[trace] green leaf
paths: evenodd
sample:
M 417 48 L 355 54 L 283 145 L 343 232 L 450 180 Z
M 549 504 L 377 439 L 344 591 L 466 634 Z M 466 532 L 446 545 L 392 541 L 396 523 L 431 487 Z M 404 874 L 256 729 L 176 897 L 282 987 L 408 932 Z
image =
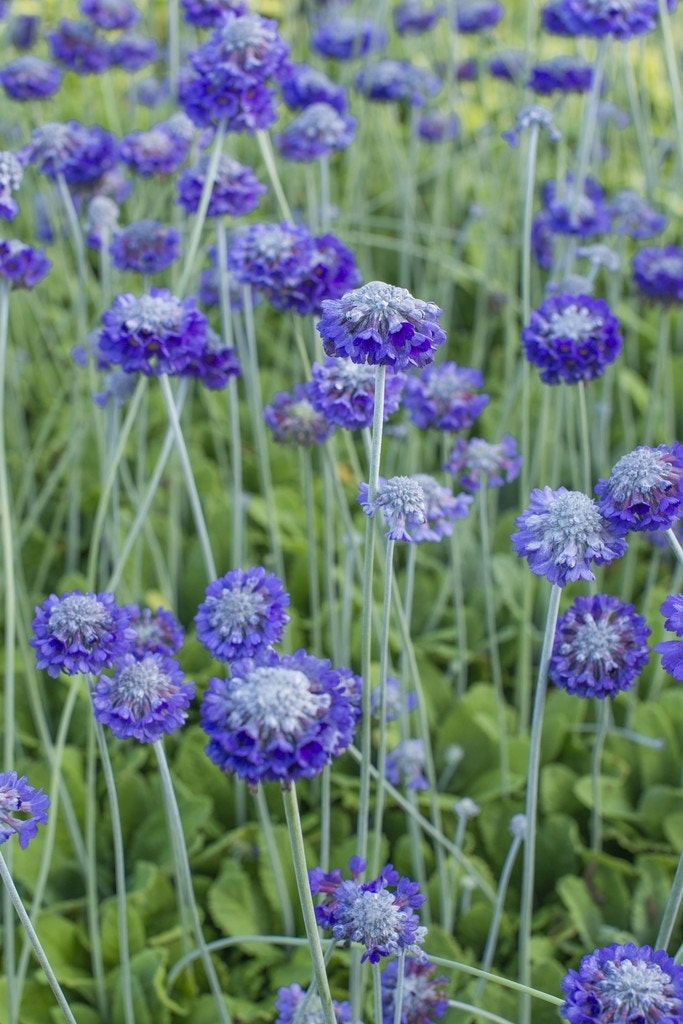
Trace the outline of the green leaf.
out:
M 573 791 L 578 777 L 576 772 L 564 764 L 548 764 L 542 768 L 540 776 L 540 805 L 544 814 L 549 814 L 555 812 L 562 812 L 574 815 L 581 806 Z
M 599 779 L 601 806 L 602 815 L 606 818 L 612 818 L 630 821 L 636 821 L 639 817 L 628 801 L 627 794 L 622 780 L 614 777 L 601 775 Z M 574 788 L 574 794 L 585 807 L 591 809 L 594 803 L 593 783 L 594 781 L 592 775 L 584 775 L 576 781 Z
M 118 930 L 119 926 L 118 908 L 116 898 L 110 898 L 101 905 L 101 934 L 104 962 L 107 967 L 112 967 L 118 965 L 120 961 L 119 942 Z M 126 917 L 128 933 L 129 952 L 131 956 L 145 947 L 145 930 L 142 920 L 134 907 L 128 904 L 126 910 Z
M 229 859 L 225 863 L 218 878 L 208 891 L 208 905 L 211 916 L 215 924 L 228 936 L 269 934 L 269 921 L 262 901 L 258 897 L 257 888 L 248 874 L 235 860 Z M 257 957 L 262 950 L 263 943 L 244 943 L 242 948 L 247 948 Z
M 166 951 L 145 949 L 131 958 L 133 1001 L 136 1024 L 171 1024 L 171 1012 L 185 1015 L 182 1007 L 169 998 L 166 993 L 165 978 Z M 113 972 L 113 983 L 112 1024 L 126 1024 L 122 1002 L 120 972 Z
M 586 949 L 594 949 L 596 944 L 596 939 L 603 925 L 603 918 L 594 898 L 587 888 L 586 884 L 582 879 L 572 876 L 565 876 L 557 881 L 557 892 L 568 911 L 570 918 L 580 937 Z

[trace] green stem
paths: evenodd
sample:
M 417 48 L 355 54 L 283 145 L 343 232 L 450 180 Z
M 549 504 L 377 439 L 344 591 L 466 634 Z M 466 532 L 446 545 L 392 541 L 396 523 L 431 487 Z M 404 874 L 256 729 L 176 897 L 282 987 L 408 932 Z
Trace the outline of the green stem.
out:
M 270 813 L 262 786 L 258 786 L 256 791 L 255 798 L 259 820 L 268 852 L 273 878 L 278 895 L 282 916 L 284 933 L 289 936 L 294 935 L 295 930 L 293 910 L 287 887 L 285 875 L 276 842 Z
M 513 829 L 513 838 L 504 863 L 499 879 L 495 905 L 490 924 L 481 965 L 483 971 L 489 972 L 493 962 L 509 882 L 519 849 L 524 838 L 525 828 Z M 481 999 L 487 979 L 482 975 L 478 981 L 473 994 L 473 1001 L 476 1005 Z M 520 815 L 515 817 L 524 818 Z
M 587 495 L 591 495 L 593 487 L 591 463 L 591 442 L 586 399 L 586 382 L 582 380 L 577 383 L 577 395 L 579 410 L 579 420 L 582 456 L 582 490 Z
M 216 129 L 211 153 L 205 175 L 199 206 L 195 215 L 191 235 L 186 251 L 185 260 L 177 289 L 178 295 L 183 296 L 188 286 L 190 278 L 193 272 L 203 229 L 220 160 L 225 132 L 225 122 L 220 122 Z
M 264 163 L 283 218 L 287 221 L 292 222 L 292 213 L 284 192 L 275 161 L 269 133 L 263 129 L 259 129 L 256 133 L 257 140 Z
M 683 853 L 681 853 L 673 882 L 663 914 L 654 949 L 667 949 L 683 900 Z
M 306 519 L 308 583 L 309 583 L 309 611 L 311 623 L 311 631 L 312 649 L 316 656 L 320 657 L 322 652 L 322 635 L 321 610 L 316 519 L 313 486 L 313 475 L 311 453 L 310 449 L 299 447 L 300 470 L 303 483 L 304 504 Z
M 386 684 L 391 605 L 392 599 L 394 540 L 387 539 L 386 550 L 381 628 L 379 640 L 380 650 L 379 679 L 378 683 L 380 691 L 379 734 L 377 758 L 378 779 L 382 780 L 386 775 L 387 731 L 386 715 L 387 707 L 387 689 Z M 382 836 L 384 805 L 384 789 L 380 781 L 377 786 L 374 811 L 374 831 L 373 854 L 370 870 L 371 877 L 376 877 L 379 873 L 382 848 Z

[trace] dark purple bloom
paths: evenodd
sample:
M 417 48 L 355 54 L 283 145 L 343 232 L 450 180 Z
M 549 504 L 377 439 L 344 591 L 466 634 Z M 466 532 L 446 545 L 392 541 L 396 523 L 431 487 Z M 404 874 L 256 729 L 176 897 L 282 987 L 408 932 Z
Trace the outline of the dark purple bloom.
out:
M 370 502 L 368 484 L 360 483 L 357 500 L 366 515 L 372 518 L 381 509 L 389 529 L 385 535 L 390 540 L 412 542 L 416 540 L 414 533 L 416 529 L 426 523 L 426 499 L 422 486 L 416 478 L 408 476 L 396 476 L 387 480 L 380 476 L 377 491 L 374 499 Z
M 417 124 L 417 134 L 424 142 L 435 143 L 451 140 L 457 138 L 461 132 L 460 120 L 454 112 L 442 111 L 435 107 L 428 107 L 421 111 Z
M 69 69 L 81 75 L 97 74 L 107 69 L 111 62 L 110 48 L 108 42 L 96 33 L 90 23 L 65 19 L 61 19 L 56 30 L 46 34 L 52 57 Z
M 683 641 L 679 639 L 660 642 L 654 645 L 654 649 L 662 655 L 662 667 L 675 678 L 679 680 L 683 679 Z M 661 611 L 666 617 L 664 625 L 667 630 L 673 632 L 679 637 L 683 636 L 683 595 L 669 595 L 661 605 Z
M 175 660 L 165 655 L 150 653 L 138 658 L 131 654 L 124 655 L 117 663 L 114 675 L 110 677 L 102 675 L 93 689 L 92 700 L 95 718 L 110 729 L 120 739 L 134 738 L 142 743 L 154 743 L 165 734 L 173 732 L 184 724 L 187 717 L 187 710 L 194 696 L 194 684 L 185 682 L 183 671 Z
M 129 72 L 136 72 L 157 60 L 159 51 L 156 41 L 150 37 L 143 36 L 134 32 L 129 32 L 121 35 L 111 44 L 109 49 L 111 66 L 120 68 Z
M 593 65 L 576 56 L 561 55 L 535 65 L 531 69 L 529 80 L 527 84 L 534 92 L 543 95 L 549 95 L 557 91 L 565 93 L 573 92 L 578 93 L 586 92 L 590 89 L 593 78 Z
M 457 478 L 458 485 L 467 491 L 473 493 L 483 487 L 499 487 L 517 478 L 523 460 L 518 454 L 516 440 L 510 435 L 506 435 L 498 442 L 490 442 L 478 437 L 457 440 L 444 467 Z
M 244 0 L 181 0 L 185 19 L 190 23 L 202 28 L 211 28 L 219 26 L 227 15 L 243 15 L 248 13 L 248 3 Z
M 253 133 L 258 130 L 268 128 L 277 118 L 273 90 L 260 83 L 237 90 L 229 79 L 211 78 L 208 71 L 200 73 L 181 69 L 179 84 L 179 100 L 188 116 L 200 127 L 213 127 L 222 121 L 228 131 Z
M 402 0 L 394 9 L 393 16 L 396 30 L 400 35 L 419 34 L 429 30 L 446 13 L 446 7 L 444 3 L 427 3 L 423 0 Z
M 11 289 L 31 289 L 46 276 L 52 264 L 43 251 L 32 247 L 16 239 L 6 241 L 0 239 L 0 277 L 9 281 Z
M 683 250 L 676 246 L 671 245 L 663 247 L 644 247 L 635 254 L 632 260 L 632 270 L 635 283 L 641 293 L 649 299 L 665 304 L 683 301 Z
M 24 55 L 4 65 L 0 72 L 0 81 L 7 95 L 14 100 L 23 101 L 40 100 L 53 95 L 60 87 L 63 75 L 60 69 L 47 61 L 32 55 Z
M 506 49 L 496 53 L 489 59 L 488 66 L 490 74 L 494 77 L 517 83 L 521 82 L 526 70 L 527 58 L 525 51 L 517 49 Z
M 132 0 L 80 0 L 79 7 L 82 15 L 88 18 L 103 30 L 118 30 L 131 28 L 140 17 L 140 12 Z
M 323 1019 L 320 999 L 316 992 L 309 997 L 297 982 L 279 989 L 275 1005 L 279 1013 L 274 1024 L 294 1024 L 296 1019 L 302 1024 L 313 1024 L 317 1021 Z M 350 1003 L 346 1001 L 342 1002 L 331 1000 L 337 1024 L 352 1024 L 352 1013 Z M 306 1008 L 302 1016 L 296 1016 L 303 999 L 306 998 Z
M 354 138 L 357 124 L 356 119 L 345 114 L 339 114 L 335 108 L 326 103 L 315 103 L 306 107 L 275 139 L 279 152 L 287 159 L 302 161 L 310 161 L 328 155 L 334 150 L 341 150 L 350 145 Z
M 259 566 L 245 570 L 235 569 L 210 584 L 206 590 L 206 600 L 200 604 L 195 618 L 198 639 L 215 659 L 228 662 L 252 657 L 281 640 L 289 616 L 285 610 L 291 601 L 278 577 Z
M 581 492 L 569 491 L 563 487 L 553 490 L 547 486 L 542 489 L 534 489 L 530 496 L 530 506 L 514 521 L 519 531 L 511 537 L 516 555 L 527 558 L 531 571 L 536 575 L 544 575 L 552 583 L 561 587 L 581 579 L 592 581 L 595 577 L 590 564 L 603 565 L 622 555 L 627 547 L 626 542 L 614 533 L 609 522 L 601 515 L 596 502 Z
M 349 359 L 327 357 L 324 364 L 314 363 L 311 370 L 312 377 L 308 396 L 314 408 L 325 415 L 329 423 L 351 430 L 369 428 L 373 421 L 376 372 L 369 364 L 358 364 Z M 400 372 L 390 370 L 385 377 L 384 410 L 384 419 L 398 410 L 405 383 L 405 376 Z
M 173 614 L 162 606 L 154 610 L 147 608 L 142 609 L 135 603 L 125 608 L 130 617 L 130 628 L 135 632 L 135 638 L 130 649 L 135 658 L 141 658 L 148 654 L 156 654 L 173 657 L 180 649 L 184 638 L 184 630 Z
M 91 248 L 98 250 L 102 248 L 104 242 L 108 246 L 110 240 L 118 229 L 119 208 L 117 203 L 105 195 L 95 195 L 88 205 L 87 218 L 85 227 L 86 233 L 86 244 Z
M 275 442 L 288 446 L 308 448 L 322 444 L 334 432 L 334 425 L 329 422 L 325 413 L 314 408 L 311 401 L 310 383 L 295 385 L 292 392 L 279 392 L 273 398 L 271 403 L 264 408 L 264 420 L 272 431 Z
M 610 35 L 622 40 L 627 40 L 635 36 L 651 31 L 656 27 L 658 9 L 657 0 L 553 0 L 542 10 L 543 24 L 547 31 L 561 35 L 599 37 Z M 678 0 L 669 0 L 668 5 L 671 10 Z
M 0 772 L 0 844 L 4 843 L 13 835 L 17 834 L 21 849 L 26 848 L 30 840 L 37 836 L 38 824 L 47 824 L 47 810 L 51 801 L 41 788 L 37 790 L 29 784 L 25 776 L 19 778 L 16 771 Z
M 40 28 L 40 17 L 37 15 L 17 14 L 12 19 L 9 26 L 9 39 L 12 46 L 19 50 L 31 50 L 37 41 Z
M 207 210 L 207 216 L 211 217 L 225 215 L 236 217 L 252 212 L 259 204 L 261 196 L 267 191 L 267 187 L 259 181 L 253 171 L 225 154 L 221 154 Z M 204 154 L 197 164 L 185 170 L 177 180 L 178 202 L 188 215 L 198 211 L 210 158 Z
M 248 659 L 232 662 L 230 679 L 211 678 L 201 708 L 201 726 L 210 738 L 206 753 L 225 773 L 236 774 L 253 786 L 265 781 L 278 781 L 284 786 L 300 778 L 312 778 L 345 750 L 352 740 L 357 718 L 354 707 L 347 694 L 350 676 L 348 671 L 333 670 L 329 661 L 316 658 L 300 650 L 291 655 L 279 655 L 271 648 L 262 652 L 257 660 Z M 351 676 L 360 688 L 360 680 Z
M 355 857 L 348 863 L 353 876 L 352 880 L 344 880 L 339 868 L 325 874 L 319 867 L 308 872 L 312 895 L 324 895 L 324 901 L 315 907 L 316 920 L 323 930 L 330 929 L 335 940 L 346 945 L 356 941 L 366 947 L 360 961 L 379 962 L 382 958 L 403 952 L 421 961 L 425 956 L 420 948 L 426 937 L 426 928 L 420 926 L 416 911 L 426 899 L 419 891 L 419 885 L 405 877 L 401 877 L 391 864 L 385 865 L 377 879 L 362 883 L 358 880 L 365 868 L 365 860 Z
M 610 214 L 612 223 L 612 230 L 635 239 L 644 239 L 660 233 L 665 227 L 667 223 L 667 217 L 652 209 L 642 197 L 635 192 L 626 190 L 618 193 L 607 202 L 607 208 Z
M 429 783 L 424 773 L 426 768 L 426 759 L 424 741 L 420 739 L 407 739 L 402 741 L 387 754 L 385 768 L 386 778 L 392 785 L 397 787 L 403 785 L 412 790 L 425 790 L 429 788 Z
M 282 96 L 285 102 L 291 109 L 301 109 L 316 103 L 326 103 L 333 107 L 341 115 L 345 114 L 347 106 L 346 92 L 343 86 L 338 85 L 330 80 L 323 72 L 306 64 L 290 64 L 281 85 Z
M 477 369 L 459 366 L 454 362 L 446 362 L 423 369 L 419 376 L 409 376 L 406 381 L 405 404 L 412 422 L 421 429 L 460 430 L 470 427 L 490 401 L 489 395 L 476 393 L 484 384 L 481 372 Z
M 54 122 L 47 123 L 34 130 L 25 151 L 28 161 L 37 165 L 37 169 L 51 179 L 55 179 L 59 174 L 63 175 L 66 182 L 71 185 L 83 185 L 95 182 L 114 166 L 118 158 L 118 146 L 113 136 L 98 125 L 86 126 L 74 121 L 64 123 Z
M 183 376 L 189 376 L 200 380 L 207 387 L 212 390 L 220 390 L 226 386 L 230 377 L 241 375 L 241 367 L 236 350 L 225 345 L 220 336 L 209 327 L 207 333 L 205 345 L 195 354 L 191 356 L 183 371 Z
M 388 35 L 382 27 L 370 19 L 342 15 L 324 23 L 314 32 L 311 41 L 312 48 L 324 56 L 344 60 L 362 56 L 383 49 L 388 40 Z
M 570 174 L 558 185 L 554 180 L 546 181 L 542 189 L 542 195 L 545 208 L 549 216 L 549 227 L 554 233 L 577 235 L 584 237 L 609 231 L 611 224 L 609 209 L 605 203 L 603 190 L 592 178 L 587 177 L 584 182 L 582 194 L 574 201 L 574 177 Z
M 179 233 L 173 228 L 151 219 L 145 219 L 129 225 L 117 232 L 110 244 L 110 249 L 113 265 L 122 272 L 128 270 L 142 274 L 154 274 L 160 272 L 172 264 L 179 257 L 180 241 Z
M 650 652 L 647 639 L 651 632 L 644 618 L 636 612 L 632 605 L 621 602 L 617 597 L 600 594 L 588 597 L 578 597 L 570 608 L 558 620 L 548 674 L 551 681 L 572 695 L 602 698 L 615 696 L 618 692 L 630 689 L 647 663 Z
M 504 13 L 503 5 L 495 0 L 457 0 L 455 7 L 456 13 L 454 25 L 460 33 L 468 34 L 481 32 L 494 27 L 498 24 L 503 17 Z
M 18 204 L 11 194 L 18 190 L 22 182 L 24 169 L 22 163 L 12 151 L 0 151 L 0 218 L 10 221 L 14 219 L 19 210 Z
M 404 971 L 402 1004 L 400 1024 L 434 1024 L 435 1019 L 441 1018 L 448 1007 L 447 989 L 448 979 L 445 975 L 435 976 L 436 967 L 428 961 L 406 958 L 404 962 Z M 381 976 L 382 1006 L 382 1024 L 394 1024 L 395 1014 L 395 1000 L 400 960 L 395 959 L 389 961 L 383 970 Z
M 655 448 L 640 446 L 618 460 L 607 479 L 600 479 L 595 487 L 601 513 L 610 523 L 614 531 L 622 535 L 630 531 L 645 531 L 668 530 L 680 517 L 683 504 L 683 446 L 676 441 L 671 446 L 662 444 Z
M 384 364 L 400 369 L 410 366 L 423 366 L 432 361 L 435 349 L 445 341 L 446 335 L 438 322 L 442 310 L 433 303 L 416 299 L 405 289 L 377 281 L 373 281 L 361 287 L 350 291 L 338 299 L 328 299 L 322 303 L 322 319 L 315 325 L 322 338 L 325 354 L 333 356 L 346 356 L 359 363 Z
M 450 489 L 442 485 L 433 477 L 427 474 L 413 474 L 411 478 L 421 486 L 424 498 L 425 522 L 411 527 L 412 540 L 416 543 L 435 542 L 452 535 L 455 521 L 467 517 L 472 499 L 471 495 L 463 494 L 454 495 Z
M 112 593 L 84 593 L 77 590 L 57 597 L 53 594 L 37 607 L 33 625 L 34 634 L 30 643 L 37 651 L 37 668 L 46 670 L 55 679 L 62 672 L 71 675 L 81 673 L 99 674 L 103 669 L 112 667 L 116 661 L 129 651 L 134 638 L 127 609 L 118 607 Z
M 632 943 L 616 944 L 597 949 L 582 958 L 578 970 L 570 969 L 560 984 L 566 1000 L 560 1008 L 560 1015 L 572 1024 L 675 1024 L 683 1018 L 683 967 L 677 965 L 665 950 L 654 950 L 648 945 L 638 947 Z
M 586 295 L 560 294 L 546 299 L 531 315 L 529 323 L 521 333 L 526 358 L 541 369 L 541 380 L 548 384 L 571 383 L 596 379 L 604 373 L 606 366 L 614 361 L 619 354 L 623 343 L 619 322 L 612 314 L 606 301 Z
M 185 115 L 178 113 L 167 120 L 159 123 L 146 131 L 135 131 L 123 137 L 120 144 L 120 160 L 141 177 L 164 176 L 174 173 L 185 159 L 190 149 L 195 128 Z
M 403 101 L 415 105 L 422 105 L 428 97 L 434 96 L 440 90 L 442 83 L 438 76 L 428 69 L 408 62 L 385 58 L 374 63 L 366 63 L 355 79 L 356 88 L 367 98 L 374 101 L 391 102 Z
M 129 293 L 118 295 L 111 308 L 102 315 L 103 326 L 98 335 L 98 365 L 101 370 L 119 365 L 127 372 L 141 372 L 148 376 L 161 374 L 182 375 L 206 349 L 208 325 L 205 315 L 197 309 L 195 300 L 191 296 L 181 301 L 166 289 L 152 288 L 149 293 L 138 297 Z

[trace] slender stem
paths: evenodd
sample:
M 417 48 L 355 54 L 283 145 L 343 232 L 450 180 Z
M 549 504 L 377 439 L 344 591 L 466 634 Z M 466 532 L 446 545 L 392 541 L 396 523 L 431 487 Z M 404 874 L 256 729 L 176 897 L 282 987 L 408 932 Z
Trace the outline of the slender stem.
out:
M 683 566 L 683 548 L 677 538 L 671 527 L 666 532 L 666 536 L 670 546 L 680 566 Z
M 598 118 L 598 112 L 603 82 L 605 62 L 609 44 L 610 36 L 606 35 L 599 40 L 595 62 L 593 68 L 593 77 L 590 91 L 588 95 L 584 116 L 582 121 L 577 162 L 577 169 L 573 184 L 570 202 L 570 220 L 574 222 L 584 190 Z
M 524 838 L 524 834 L 522 830 L 514 832 L 512 842 L 509 849 L 499 878 L 496 898 L 496 902 L 490 924 L 481 965 L 482 971 L 489 972 L 492 965 L 509 882 L 519 849 Z M 473 994 L 473 1003 L 478 1003 L 482 996 L 487 979 L 482 975 L 478 981 Z
M 657 415 L 662 411 L 661 394 L 663 384 L 667 370 L 667 358 L 669 347 L 670 313 L 665 310 L 660 312 L 658 319 L 657 340 L 655 359 L 655 364 L 651 372 L 651 391 L 652 399 L 649 403 L 643 435 L 643 443 L 650 446 L 655 433 Z
M 286 221 L 292 221 L 292 213 L 285 195 L 274 157 L 270 136 L 263 128 L 256 131 L 257 140 L 264 163 L 279 206 L 281 214 Z
M 679 174 L 683 177 L 683 101 L 679 68 L 678 62 L 679 58 L 674 47 L 674 33 L 666 0 L 658 0 L 658 12 L 660 24 L 660 31 L 664 52 L 665 62 L 671 87 L 670 92 L 676 125 L 675 139 L 678 148 L 679 168 Z
M 168 76 L 171 96 L 175 100 L 177 91 L 180 60 L 180 44 L 178 0 L 168 0 Z
M 386 715 L 387 707 L 387 686 L 386 686 L 390 621 L 392 597 L 394 540 L 387 539 L 381 629 L 379 640 L 380 650 L 379 681 L 380 693 L 379 738 L 377 757 L 378 780 L 382 780 L 386 775 L 387 731 Z M 373 854 L 370 870 L 371 877 L 375 877 L 379 874 L 381 853 L 384 804 L 384 787 L 378 782 L 375 800 L 374 815 L 374 831 Z
M 373 1000 L 373 1021 L 377 1024 L 383 1021 L 382 1004 L 381 973 L 381 967 L 379 962 L 372 963 L 372 978 Z
M 525 188 L 522 239 L 522 265 L 521 269 L 522 291 L 522 321 L 524 325 L 528 324 L 531 310 L 531 233 L 536 161 L 540 125 L 535 121 L 531 126 L 528 134 L 525 179 Z
M 683 853 L 681 853 L 673 882 L 663 914 L 655 945 L 655 949 L 666 949 L 671 939 L 672 934 L 683 900 Z
M 255 798 L 259 820 L 265 841 L 266 847 L 282 913 L 283 930 L 286 935 L 293 935 L 295 931 L 293 910 L 286 882 L 285 874 L 275 839 L 269 808 L 263 790 L 263 786 L 259 786 L 256 791 Z
M 320 590 L 318 556 L 318 545 L 316 523 L 316 512 L 314 500 L 311 450 L 299 447 L 300 470 L 303 482 L 304 504 L 306 519 L 307 552 L 309 595 L 309 611 L 311 622 L 312 651 L 319 657 L 322 652 L 322 634 Z
M 96 795 L 97 785 L 97 753 L 95 735 L 95 721 L 92 715 L 88 718 L 86 746 L 86 833 L 85 837 L 87 857 L 86 892 L 86 907 L 92 966 L 98 1011 L 103 1022 L 109 1020 L 108 1000 L 106 988 L 103 949 L 101 933 L 97 868 L 97 836 L 98 812 Z
M 398 956 L 396 982 L 396 986 L 394 992 L 394 1009 L 393 1024 L 401 1024 L 402 1017 L 403 1001 L 405 986 L 405 967 L 406 953 L 405 949 L 401 949 Z
M 193 271 L 203 229 L 220 160 L 225 132 L 225 124 L 222 120 L 216 128 L 212 149 L 204 180 L 200 202 L 194 219 L 191 236 L 187 248 L 183 267 L 177 289 L 177 293 L 182 297 L 187 289 Z
M 587 495 L 591 495 L 593 487 L 591 461 L 591 442 L 586 399 L 586 381 L 578 381 L 576 394 L 579 408 L 579 420 L 582 456 L 582 490 Z

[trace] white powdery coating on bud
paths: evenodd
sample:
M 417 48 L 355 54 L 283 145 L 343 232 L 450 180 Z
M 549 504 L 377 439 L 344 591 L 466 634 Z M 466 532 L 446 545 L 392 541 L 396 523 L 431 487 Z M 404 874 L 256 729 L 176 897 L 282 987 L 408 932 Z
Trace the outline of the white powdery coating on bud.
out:
M 127 330 L 137 334 L 141 332 L 152 334 L 165 329 L 173 329 L 179 326 L 182 315 L 182 307 L 177 299 L 160 296 L 144 295 L 137 299 L 133 307 L 124 307 L 121 311 L 124 315 L 122 324 Z
M 586 308 L 575 305 L 570 305 L 560 313 L 553 313 L 549 320 L 550 336 L 554 341 L 568 338 L 576 342 L 588 337 L 603 325 L 603 318 L 596 315 Z
M 235 590 L 224 589 L 219 597 L 208 596 L 205 603 L 210 607 L 209 620 L 211 627 L 217 631 L 222 639 L 229 639 L 235 642 L 241 641 L 249 630 L 258 626 L 262 619 L 264 612 L 265 604 L 264 595 L 257 591 Z
M 125 667 L 111 683 L 111 706 L 115 708 L 122 707 L 128 708 L 136 719 L 140 719 L 159 706 L 160 701 L 171 692 L 177 692 L 178 688 L 160 666 L 154 658 L 150 657 Z
M 73 594 L 63 598 L 50 612 L 48 625 L 51 632 L 64 644 L 70 646 L 78 637 L 87 647 L 99 641 L 103 632 L 109 627 L 111 616 L 103 604 L 94 596 Z
M 610 475 L 610 493 L 614 503 L 631 501 L 634 494 L 645 494 L 665 483 L 671 471 L 671 463 L 665 460 L 662 452 L 642 446 L 621 457 L 614 466 Z
M 636 961 L 624 960 L 617 964 L 607 962 L 603 968 L 605 977 L 596 982 L 595 987 L 600 996 L 603 1011 L 612 1011 L 615 1015 L 612 1019 L 627 1021 L 643 1020 L 652 1021 L 667 1019 L 671 1011 L 678 1007 L 679 999 L 670 998 L 671 986 L 671 978 L 658 964 Z M 603 1020 L 610 1019 L 602 1013 Z
M 293 738 L 305 732 L 310 722 L 323 716 L 330 706 L 331 701 L 329 693 L 311 693 L 309 679 L 302 671 L 282 668 L 261 667 L 253 670 L 244 678 L 237 677 L 230 680 L 229 699 L 231 707 L 227 715 L 226 726 L 229 730 L 238 730 L 247 725 L 254 728 L 262 737 L 278 733 Z

